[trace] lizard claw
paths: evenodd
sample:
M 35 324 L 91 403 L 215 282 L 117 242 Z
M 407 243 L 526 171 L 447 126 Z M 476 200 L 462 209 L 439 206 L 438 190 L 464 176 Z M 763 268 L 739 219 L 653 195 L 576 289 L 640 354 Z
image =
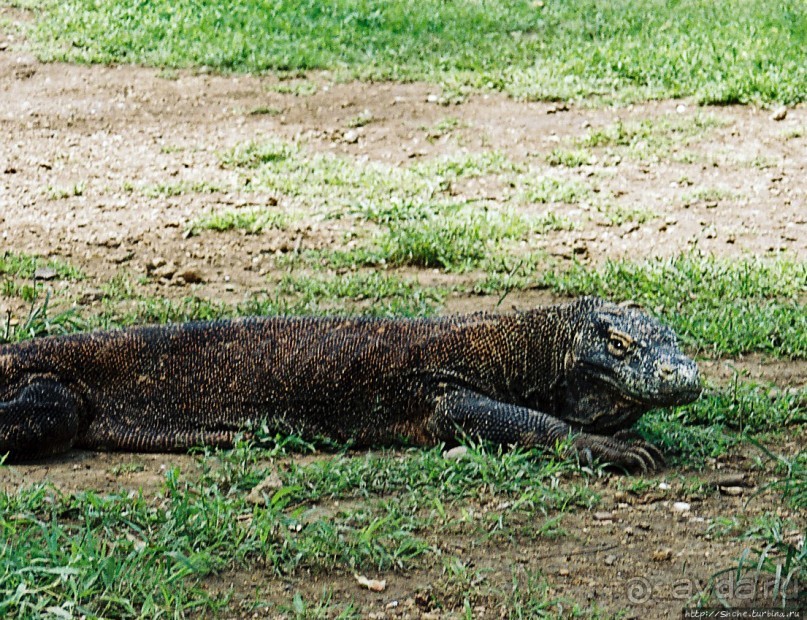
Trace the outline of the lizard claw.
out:
M 607 437 L 582 433 L 575 438 L 574 445 L 582 459 L 590 461 L 592 456 L 611 465 L 632 471 L 638 471 L 642 473 L 649 473 L 663 468 L 665 464 L 664 456 L 657 447 L 641 438 L 635 438 L 628 442 L 619 437 Z
M 613 434 L 613 438 L 622 441 L 628 442 L 632 442 L 644 439 L 635 430 L 631 429 L 622 429 Z
M 580 464 L 585 467 L 589 467 L 593 466 L 594 460 L 591 449 L 587 448 L 584 448 L 578 451 L 578 457 Z
M 614 435 L 614 439 L 628 444 L 631 450 L 639 452 L 642 456 L 652 464 L 651 469 L 661 469 L 667 464 L 663 454 L 659 448 L 646 440 L 634 430 L 630 429 L 626 429 L 618 432 Z

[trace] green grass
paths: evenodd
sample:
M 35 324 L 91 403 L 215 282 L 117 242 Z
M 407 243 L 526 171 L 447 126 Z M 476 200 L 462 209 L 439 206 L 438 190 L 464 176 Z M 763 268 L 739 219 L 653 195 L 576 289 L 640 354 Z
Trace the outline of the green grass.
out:
M 620 226 L 629 223 L 643 224 L 655 218 L 656 214 L 645 208 L 628 207 L 606 200 L 598 202 L 594 205 L 598 215 L 598 224 L 606 226 Z
M 396 282 L 393 278 L 356 276 L 351 277 L 348 282 L 323 278 L 289 277 L 282 280 L 272 294 L 254 295 L 239 304 L 229 304 L 196 297 L 187 297 L 177 301 L 148 297 L 139 298 L 132 309 L 117 310 L 114 306 L 104 313 L 92 319 L 92 324 L 101 328 L 122 327 L 140 324 L 160 324 L 186 322 L 193 320 L 216 320 L 238 316 L 315 315 L 333 314 L 346 315 L 368 314 L 378 316 L 432 316 L 440 306 L 442 296 L 439 290 L 423 289 L 412 283 Z M 344 293 L 340 299 L 337 294 Z
M 249 111 L 249 115 L 254 116 L 276 116 L 282 113 L 282 111 L 280 108 L 269 106 L 259 106 L 254 108 Z
M 267 89 L 282 94 L 291 94 L 300 97 L 305 97 L 313 95 L 318 91 L 318 86 L 315 82 L 305 79 L 292 79 L 279 82 L 279 83 L 270 85 Z
M 411 166 L 410 170 L 417 176 L 427 180 L 436 179 L 441 183 L 467 178 L 476 178 L 481 176 L 506 172 L 524 172 L 523 167 L 511 161 L 504 152 L 494 150 L 475 153 L 460 153 L 456 155 L 425 159 Z
M 587 149 L 574 149 L 556 148 L 546 157 L 546 161 L 552 166 L 561 166 L 570 168 L 574 168 L 593 164 L 595 160 L 592 154 Z
M 57 259 L 46 259 L 32 254 L 9 252 L 0 253 L 0 297 L 13 298 L 18 298 L 28 303 L 33 304 L 44 295 L 43 291 L 46 287 L 46 283 L 38 281 L 37 270 L 45 270 L 54 274 L 55 279 L 74 282 L 85 279 L 85 275 L 77 268 L 64 261 Z M 2 331 L 7 338 L 11 327 L 7 323 Z
M 390 218 L 381 231 L 350 249 L 309 250 L 283 258 L 282 264 L 292 267 L 299 262 L 310 268 L 322 268 L 355 270 L 367 267 L 386 269 L 403 267 L 434 268 L 447 272 L 460 273 L 481 269 L 494 273 L 499 270 L 499 266 L 517 254 L 533 265 L 532 254 L 517 245 L 525 241 L 531 233 L 552 229 L 569 229 L 574 225 L 563 218 L 547 215 L 532 219 L 522 217 L 510 211 L 489 210 L 481 205 L 468 205 L 464 208 L 457 205 L 424 206 L 408 218 L 401 218 L 388 212 L 381 217 Z
M 434 143 L 439 139 L 452 134 L 456 131 L 468 127 L 466 123 L 455 117 L 448 116 L 430 126 L 425 126 L 420 128 L 426 132 L 426 137 L 429 142 Z
M 59 200 L 83 195 L 86 186 L 84 182 L 78 182 L 71 186 L 48 186 L 46 190 L 48 198 L 51 200 Z
M 664 447 L 674 464 L 703 469 L 709 459 L 723 456 L 729 448 L 743 441 L 757 447 L 770 463 L 759 462 L 756 468 L 765 470 L 763 485 L 746 500 L 742 511 L 723 518 L 712 518 L 709 531 L 712 536 L 730 537 L 749 543 L 729 569 L 722 570 L 711 576 L 709 597 L 720 605 L 727 605 L 717 584 L 728 579 L 734 584 L 742 582 L 760 584 L 756 591 L 769 597 L 766 603 L 771 606 L 793 608 L 803 597 L 799 585 L 807 572 L 807 546 L 803 544 L 804 520 L 783 518 L 780 507 L 775 513 L 768 509 L 751 520 L 746 513 L 750 505 L 761 502 L 767 508 L 772 504 L 792 509 L 794 515 L 803 514 L 807 506 L 807 453 L 801 450 L 792 459 L 773 454 L 763 443 L 773 443 L 775 439 L 765 441 L 762 437 L 781 437 L 783 428 L 801 426 L 807 422 L 807 390 L 783 393 L 766 386 L 736 384 L 724 390 L 714 390 L 698 402 L 671 412 L 658 412 L 645 417 L 639 423 L 640 431 Z
M 770 385 L 759 385 L 748 382 L 736 382 L 730 386 L 721 388 L 710 387 L 698 401 L 683 407 L 653 412 L 642 418 L 638 424 L 638 429 L 652 441 L 663 448 L 676 464 L 684 464 L 690 467 L 704 468 L 709 459 L 724 455 L 729 449 L 750 438 L 767 435 L 774 436 L 788 429 L 807 423 L 807 390 L 783 393 Z
M 590 130 L 587 135 L 574 142 L 581 148 L 610 148 L 623 150 L 636 159 L 644 159 L 650 156 L 663 157 L 670 151 L 678 147 L 685 147 L 705 137 L 711 129 L 725 126 L 728 122 L 712 114 L 699 114 L 689 117 L 660 117 L 633 122 L 624 122 L 620 121 L 604 127 Z
M 511 581 L 503 586 L 493 585 L 491 577 L 492 569 L 478 568 L 458 557 L 444 558 L 443 575 L 435 582 L 430 594 L 430 601 L 433 608 L 439 612 L 454 609 L 462 609 L 466 618 L 473 617 L 473 609 L 480 607 L 487 608 L 491 601 L 501 601 L 502 617 L 527 619 L 532 618 L 553 617 L 562 609 L 573 608 L 569 602 L 552 595 L 549 584 L 540 571 L 515 567 L 510 571 Z
M 331 570 L 358 571 L 394 571 L 429 565 L 436 548 L 422 536 L 433 529 L 465 528 L 461 510 L 447 517 L 442 502 L 498 501 L 499 520 L 534 518 L 535 512 L 594 505 L 596 498 L 582 486 L 571 484 L 561 490 L 553 481 L 572 466 L 567 463 L 539 460 L 527 452 L 499 453 L 471 448 L 467 460 L 445 460 L 439 449 L 351 456 L 333 456 L 302 466 L 291 460 L 280 474 L 283 486 L 267 495 L 264 506 L 246 502 L 246 492 L 273 470 L 275 460 L 285 455 L 287 439 L 265 451 L 244 442 L 231 451 L 201 455 L 199 479 L 186 478 L 177 468 L 169 469 L 157 499 L 122 492 L 103 495 L 85 491 L 66 496 L 46 486 L 32 486 L 0 495 L 0 532 L 5 543 L 0 549 L 3 576 L 0 580 L 0 614 L 33 618 L 66 612 L 91 616 L 118 617 L 198 614 L 228 605 L 228 595 L 210 595 L 202 585 L 204 578 L 224 570 L 259 570 L 262 574 L 290 575 Z M 360 498 L 363 504 L 338 507 L 333 501 Z
M 423 161 L 407 167 L 392 166 L 322 153 L 308 153 L 297 144 L 275 141 L 262 143 L 245 143 L 221 154 L 222 165 L 245 174 L 250 187 L 283 196 L 285 201 L 308 211 L 321 212 L 333 219 L 352 218 L 356 221 L 366 220 L 372 225 L 355 227 L 358 248 L 325 252 L 327 264 L 333 268 L 388 265 L 439 268 L 449 271 L 465 271 L 478 267 L 491 256 L 495 256 L 509 242 L 523 240 L 532 232 L 571 228 L 573 224 L 552 213 L 534 217 L 523 217 L 486 199 L 474 199 L 451 191 L 458 181 L 483 177 L 504 178 L 511 188 L 502 196 L 509 204 L 522 198 L 527 186 L 534 188 L 531 171 L 525 166 L 514 163 L 498 151 L 464 153 Z M 195 233 L 204 228 L 222 230 L 236 228 L 256 233 L 266 227 L 263 218 L 266 210 L 214 213 L 190 227 Z M 545 199 L 570 197 L 570 192 L 581 191 L 573 183 L 548 182 L 541 190 Z
M 0 295 L 9 298 L 19 298 L 29 303 L 34 303 L 41 293 L 41 285 L 36 283 L 31 284 L 18 282 L 10 279 L 5 279 L 0 287 Z
M 217 2 L 159 1 L 146 5 L 131 1 L 73 0 L 41 3 L 42 10 L 30 32 L 45 59 L 111 63 L 131 62 L 166 67 L 209 67 L 222 71 L 333 69 L 349 76 L 401 80 L 424 79 L 444 83 L 449 89 L 492 88 L 533 100 L 605 95 L 638 98 L 696 96 L 700 101 L 722 103 L 759 101 L 793 103 L 804 100 L 807 87 L 803 50 L 807 44 L 807 9 L 799 3 L 752 0 L 745 2 L 690 0 L 673 3 L 626 0 L 604 3 L 588 0 L 536 3 L 525 0 L 515 2 L 455 3 L 427 0 L 415 4 L 398 0 L 373 5 L 361 0 L 242 2 L 225 10 Z
M 277 294 L 289 298 L 297 311 L 306 314 L 325 314 L 358 313 L 377 316 L 433 316 L 442 305 L 447 293 L 439 288 L 419 286 L 416 281 L 374 271 L 370 272 L 352 272 L 336 276 L 318 275 L 287 275 L 278 283 Z
M 380 240 L 381 254 L 384 261 L 392 265 L 403 265 L 426 268 L 438 267 L 451 271 L 462 271 L 477 267 L 485 261 L 489 255 L 499 253 L 503 241 L 523 238 L 530 229 L 525 220 L 513 214 L 474 210 L 469 213 L 456 212 L 418 220 L 397 222 L 391 225 L 388 233 Z
M 541 283 L 560 294 L 569 295 L 591 294 L 607 297 L 616 301 L 631 300 L 637 302 L 672 326 L 687 345 L 706 355 L 721 356 L 759 352 L 784 357 L 807 358 L 807 311 L 805 304 L 807 293 L 807 264 L 783 259 L 768 260 L 749 258 L 731 261 L 689 254 L 671 260 L 658 260 L 641 263 L 625 261 L 610 261 L 596 271 L 578 264 L 564 272 L 550 272 L 541 277 Z
M 21 320 L 14 318 L 9 312 L 0 331 L 0 344 L 18 342 L 32 338 L 55 335 L 63 335 L 79 331 L 85 331 L 91 328 L 91 323 L 84 319 L 73 309 L 66 310 L 56 313 L 51 313 L 49 309 L 50 296 L 46 294 L 42 300 L 39 290 L 34 291 L 30 309 L 27 316 Z
M 694 191 L 683 196 L 682 201 L 688 205 L 699 202 L 709 203 L 713 206 L 720 202 L 731 201 L 735 201 L 740 197 L 736 194 L 721 188 L 706 187 Z
M 310 451 L 310 445 L 298 438 L 276 436 L 258 429 L 259 444 L 241 442 L 231 451 L 208 451 L 198 456 L 199 472 L 190 478 L 175 468 L 167 470 L 162 487 L 154 497 L 124 492 L 62 494 L 47 486 L 34 485 L 0 495 L 0 534 L 6 542 L 0 549 L 4 572 L 0 584 L 0 612 L 10 616 L 38 618 L 62 612 L 107 617 L 191 615 L 234 609 L 228 590 L 213 595 L 205 585 L 208 577 L 234 571 L 292 578 L 334 572 L 387 573 L 422 571 L 434 576 L 428 596 L 434 609 L 459 610 L 485 602 L 529 616 L 556 611 L 558 602 L 538 572 L 512 570 L 512 588 L 457 556 L 440 551 L 443 539 L 471 538 L 480 549 L 520 541 L 528 529 L 535 536 L 565 536 L 557 521 L 564 512 L 597 506 L 599 500 L 572 464 L 535 451 L 486 449 L 471 445 L 464 459 L 446 459 L 440 449 L 331 454 L 312 460 L 288 459 L 289 451 Z M 784 577 L 804 563 L 803 555 L 787 541 L 782 524 L 762 522 L 740 535 L 777 544 L 763 552 L 768 570 L 785 561 Z M 352 605 L 338 606 L 326 592 L 312 603 L 298 592 L 288 596 L 288 609 L 308 617 L 340 611 L 359 613 Z M 789 464 L 790 484 L 786 493 L 789 502 L 803 506 L 803 462 Z M 274 471 L 282 486 L 265 492 L 263 505 L 246 501 L 247 492 Z M 258 590 L 248 609 L 269 606 Z M 140 469 L 121 465 L 121 473 Z M 759 422 L 758 430 L 776 422 Z
M 141 294 L 130 279 L 121 273 L 103 286 L 103 310 L 90 315 L 78 307 L 53 313 L 50 299 L 38 289 L 32 292 L 31 308 L 26 316 L 8 317 L 0 327 L 0 342 L 13 342 L 50 335 L 58 335 L 101 328 L 106 329 L 145 324 L 161 324 L 211 320 L 240 316 L 307 315 L 337 314 L 342 315 L 369 315 L 387 317 L 415 317 L 434 316 L 441 308 L 448 292 L 438 287 L 419 285 L 416 280 L 378 272 L 353 272 L 337 274 L 318 271 L 311 274 L 293 273 L 283 276 L 279 282 L 266 283 L 271 293 L 253 294 L 240 303 L 226 303 L 194 296 L 173 300 Z
M 802 450 L 794 458 L 790 459 L 775 456 L 765 449 L 763 449 L 770 458 L 778 460 L 780 467 L 780 474 L 777 479 L 770 483 L 771 487 L 781 492 L 782 498 L 788 505 L 798 509 L 807 508 L 807 451 Z
M 288 218 L 286 213 L 266 208 L 255 208 L 235 210 L 227 210 L 211 213 L 192 223 L 189 229 L 191 234 L 197 234 L 202 230 L 224 231 L 236 229 L 245 231 L 251 234 L 257 234 L 268 229 L 275 229 L 284 230 L 288 224 Z
M 302 259 L 310 266 L 324 264 L 332 268 L 357 268 L 365 266 L 409 266 L 458 272 L 490 267 L 500 255 L 525 255 L 525 248 L 515 247 L 518 242 L 528 243 L 531 236 L 553 230 L 571 230 L 577 226 L 575 222 L 552 211 L 519 215 L 515 209 L 526 203 L 577 202 L 590 194 L 589 189 L 582 184 L 549 176 L 536 177 L 536 171 L 526 165 L 514 162 L 498 151 L 470 152 L 421 161 L 405 168 L 322 153 L 309 153 L 299 145 L 280 141 L 245 143 L 221 154 L 222 164 L 243 174 L 249 187 L 282 196 L 285 203 L 335 219 L 352 218 L 355 222 L 353 248 L 348 250 L 302 251 Z M 193 223 L 192 228 L 196 233 L 203 228 L 222 230 L 235 228 L 257 233 L 262 228 L 251 219 L 257 210 L 237 221 L 232 212 L 214 213 L 203 223 Z M 455 184 L 475 178 L 485 178 L 504 185 L 499 202 L 477 195 L 455 191 Z M 293 263 L 300 258 L 295 255 L 282 261 Z
M 444 458 L 440 447 L 429 450 L 414 448 L 406 451 L 406 458 L 399 458 L 395 452 L 370 453 L 361 458 L 344 455 L 318 460 L 308 465 L 300 466 L 293 462 L 280 476 L 289 488 L 293 501 L 319 502 L 328 499 L 362 499 L 392 495 L 405 490 L 413 494 L 409 501 L 432 506 L 436 497 L 443 501 L 475 499 L 489 501 L 494 498 L 515 500 L 507 509 L 546 511 L 571 505 L 591 507 L 597 504 L 599 498 L 585 487 L 572 484 L 562 489 L 552 484 L 552 477 L 576 470 L 571 462 L 555 460 L 548 452 L 538 450 L 504 449 L 470 444 L 465 458 L 454 460 Z M 278 439 L 270 434 L 263 435 L 270 444 Z
M 61 260 L 55 259 L 45 259 L 35 255 L 7 251 L 0 254 L 0 276 L 7 276 L 24 279 L 33 279 L 37 268 L 46 268 L 54 271 L 59 279 L 72 280 L 80 280 L 85 277 L 80 270 Z
M 298 144 L 275 140 L 264 142 L 247 142 L 222 153 L 220 157 L 223 166 L 241 171 L 249 187 L 281 195 L 311 211 L 324 210 L 336 217 L 348 212 L 363 215 L 372 221 L 388 218 L 401 205 L 409 205 L 416 211 L 437 199 L 450 204 L 461 202 L 463 199 L 452 199 L 449 190 L 452 183 L 460 180 L 520 171 L 521 169 L 500 152 L 461 153 L 429 160 L 406 167 L 359 161 L 353 158 L 317 152 L 309 152 Z
M 213 193 L 227 191 L 225 186 L 201 180 L 203 181 L 181 181 L 169 183 L 160 183 L 140 186 L 136 189 L 148 198 L 163 198 L 195 193 Z M 130 183 L 125 187 L 131 187 L 135 189 Z
M 283 162 L 295 156 L 299 151 L 292 145 L 281 141 L 259 142 L 253 141 L 241 144 L 221 154 L 220 159 L 223 166 L 233 168 L 255 168 L 264 164 L 278 163 Z
M 342 605 L 334 601 L 333 593 L 328 588 L 324 588 L 320 597 L 314 602 L 306 600 L 299 591 L 295 592 L 289 605 L 280 605 L 276 611 L 283 612 L 288 617 L 297 620 L 359 620 L 362 616 L 352 602 Z M 273 608 L 268 604 L 256 604 L 256 608 Z
M 565 203 L 574 204 L 579 202 L 590 195 L 591 189 L 577 181 L 547 176 L 534 177 L 528 176 L 521 185 L 522 189 L 520 200 L 527 203 L 537 204 L 558 203 Z
M 624 122 L 620 120 L 609 125 L 590 129 L 583 137 L 565 140 L 562 145 L 551 152 L 546 159 L 550 165 L 573 168 L 591 164 L 601 160 L 604 165 L 617 164 L 624 156 L 638 161 L 649 159 L 660 161 L 695 156 L 679 150 L 704 139 L 713 129 L 725 126 L 729 122 L 715 115 L 699 113 L 692 116 L 660 116 L 650 119 Z M 603 153 L 595 153 L 594 149 L 604 149 L 606 157 L 597 157 Z
M 369 110 L 364 110 L 364 111 L 350 118 L 346 121 L 345 126 L 349 128 L 356 128 L 363 127 L 375 121 L 376 119 Z

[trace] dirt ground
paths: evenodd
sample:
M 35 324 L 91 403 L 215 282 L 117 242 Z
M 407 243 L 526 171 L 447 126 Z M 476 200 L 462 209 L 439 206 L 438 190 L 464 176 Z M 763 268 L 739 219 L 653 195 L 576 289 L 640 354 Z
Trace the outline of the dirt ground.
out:
M 206 232 L 189 238 L 185 233 L 188 223 L 217 209 L 265 203 L 278 197 L 238 189 L 235 174 L 221 167 L 217 153 L 245 141 L 277 137 L 302 141 L 308 148 L 404 165 L 411 161 L 464 150 L 500 149 L 517 161 L 544 156 L 568 139 L 621 120 L 693 118 L 702 111 L 691 101 L 664 101 L 614 108 L 518 102 L 496 95 L 476 95 L 457 105 L 441 105 L 439 88 L 423 84 L 334 84 L 326 73 L 306 76 L 317 88 L 309 95 L 277 92 L 278 79 L 165 72 L 137 67 L 87 67 L 38 63 L 20 44 L 0 32 L 0 249 L 65 259 L 90 276 L 79 286 L 91 304 L 96 289 L 122 271 L 142 276 L 154 258 L 192 266 L 203 274 L 193 294 L 234 302 L 266 287 L 267 275 L 254 258 L 276 252 L 277 236 Z M 807 257 L 807 111 L 802 105 L 777 122 L 768 110 L 737 106 L 706 110 L 726 122 L 691 148 L 699 156 L 638 161 L 625 158 L 616 166 L 595 163 L 568 171 L 570 177 L 595 178 L 602 192 L 611 192 L 622 206 L 649 209 L 659 215 L 645 223 L 606 227 L 584 217 L 576 230 L 545 233 L 535 244 L 559 260 L 579 259 L 596 263 L 608 258 L 676 255 L 694 247 L 719 256 L 784 254 L 800 261 Z M 773 512 L 796 519 L 787 508 L 756 492 L 768 482 L 753 464 L 758 453 L 750 448 L 723 461 L 710 463 L 701 475 L 705 486 L 692 492 L 688 472 L 668 471 L 658 478 L 671 488 L 621 491 L 619 477 L 591 483 L 604 497 L 596 512 L 578 511 L 562 515 L 566 536 L 506 541 L 499 546 L 452 548 L 452 541 L 430 541 L 496 573 L 540 568 L 550 584 L 550 594 L 610 611 L 628 608 L 628 618 L 676 615 L 690 595 L 703 590 L 712 574 L 731 565 L 748 544 L 714 536 L 709 529 L 713 518 Z M 193 472 L 193 456 L 74 453 L 46 462 L 0 469 L 0 484 L 7 489 L 45 479 L 66 490 L 138 488 L 154 494 L 170 463 Z M 388 590 L 377 595 L 358 588 L 349 574 L 278 580 L 259 572 L 220 576 L 209 585 L 213 589 L 235 588 L 237 600 L 259 594 L 286 604 L 295 588 L 317 597 L 323 585 L 332 585 L 336 601 L 355 599 L 365 611 L 393 617 L 430 617 L 419 598 L 436 577 L 433 571 L 387 574 Z M 719 381 L 729 381 L 735 368 L 750 378 L 773 381 L 785 388 L 807 385 L 806 363 L 753 359 L 706 361 L 704 373 Z M 184 182 L 218 182 L 234 190 L 151 197 L 127 190 L 125 186 Z M 326 221 L 303 222 L 292 234 L 306 247 L 337 244 L 340 234 Z M 494 306 L 496 298 L 458 296 L 448 299 L 447 311 Z M 149 283 L 151 294 L 178 299 L 190 293 L 189 286 Z M 452 135 L 429 140 L 429 129 L 448 116 L 460 121 Z M 508 303 L 519 308 L 548 300 L 545 292 L 527 292 L 508 297 Z M 349 120 L 369 110 L 374 120 L 347 138 Z M 803 431 L 776 448 L 791 455 L 804 447 Z M 721 191 L 717 200 L 685 198 L 699 188 Z M 142 471 L 116 473 L 116 464 L 142 463 Z M 13 300 L 0 297 L 0 314 L 17 309 Z M 580 206 L 560 206 L 561 212 L 575 218 Z M 690 502 L 691 510 L 675 512 L 675 501 Z M 474 614 L 482 618 L 492 612 L 480 602 Z M 275 110 L 272 114 L 251 114 L 260 108 Z

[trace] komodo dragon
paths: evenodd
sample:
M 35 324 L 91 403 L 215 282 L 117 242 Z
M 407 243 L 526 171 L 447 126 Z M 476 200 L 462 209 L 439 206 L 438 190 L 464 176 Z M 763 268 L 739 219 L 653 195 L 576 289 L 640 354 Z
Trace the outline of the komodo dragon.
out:
M 462 434 L 504 445 L 551 446 L 571 436 L 571 444 L 586 460 L 594 457 L 630 469 L 652 469 L 664 464 L 658 448 L 624 432 L 649 409 L 695 401 L 701 390 L 697 365 L 679 351 L 674 332 L 640 311 L 593 298 L 581 298 L 573 302 L 511 314 L 480 313 L 434 319 L 308 318 L 254 318 L 145 327 L 45 338 L 0 347 L 0 453 L 18 461 L 61 452 L 73 447 L 130 451 L 177 451 L 201 444 L 227 447 L 248 423 L 265 419 L 275 428 L 365 445 L 388 444 L 403 439 L 423 445 L 454 441 Z

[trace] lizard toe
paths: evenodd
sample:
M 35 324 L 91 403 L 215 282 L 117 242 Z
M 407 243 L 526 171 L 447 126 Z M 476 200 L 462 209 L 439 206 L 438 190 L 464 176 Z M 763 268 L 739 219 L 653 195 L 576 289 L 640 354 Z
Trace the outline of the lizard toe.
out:
M 584 448 L 578 451 L 578 459 L 581 466 L 586 467 L 592 467 L 594 462 L 594 457 L 590 448 Z
M 641 473 L 645 474 L 651 472 L 655 469 L 655 463 L 653 458 L 649 452 L 640 446 L 633 446 L 631 451 L 633 455 L 640 464 Z
M 659 470 L 665 467 L 666 461 L 662 452 L 657 446 L 646 440 L 635 431 L 630 429 L 620 431 L 614 435 L 614 439 L 628 444 L 630 450 L 640 454 L 643 461 L 647 464 L 649 471 Z
M 640 434 L 632 429 L 622 429 L 613 434 L 613 438 L 617 440 L 631 443 L 639 441 L 644 441 Z
M 645 449 L 650 453 L 653 458 L 656 468 L 657 469 L 663 469 L 666 465 L 666 460 L 662 452 L 658 447 L 651 443 L 646 442 Z

